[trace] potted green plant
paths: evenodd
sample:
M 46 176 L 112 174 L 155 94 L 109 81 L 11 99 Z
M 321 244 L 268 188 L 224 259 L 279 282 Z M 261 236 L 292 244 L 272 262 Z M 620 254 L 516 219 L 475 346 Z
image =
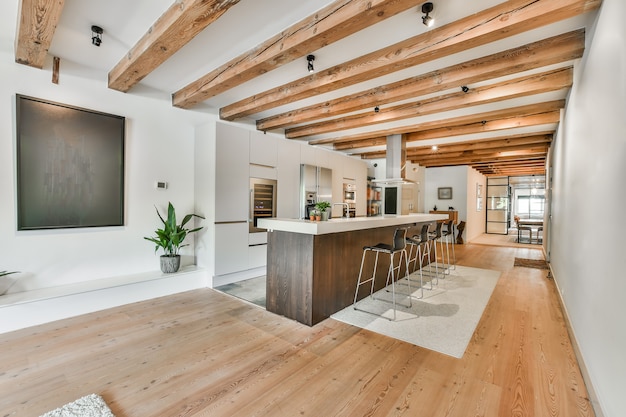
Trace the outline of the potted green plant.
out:
M 326 210 L 331 207 L 330 203 L 326 201 L 318 201 L 315 206 L 317 210 L 321 213 L 321 220 L 328 220 L 329 214 L 330 213 Z
M 167 273 L 177 272 L 180 266 L 180 260 L 179 249 L 189 245 L 183 243 L 188 234 L 199 231 L 202 227 L 191 229 L 185 228 L 185 225 L 194 217 L 205 219 L 201 216 L 196 214 L 189 214 L 185 215 L 181 223 L 177 224 L 175 209 L 171 203 L 168 203 L 168 210 L 167 219 L 164 219 L 155 207 L 157 214 L 163 225 L 163 228 L 155 230 L 156 236 L 143 238 L 155 244 L 155 254 L 161 247 L 164 253 L 160 258 L 160 264 L 162 272 Z

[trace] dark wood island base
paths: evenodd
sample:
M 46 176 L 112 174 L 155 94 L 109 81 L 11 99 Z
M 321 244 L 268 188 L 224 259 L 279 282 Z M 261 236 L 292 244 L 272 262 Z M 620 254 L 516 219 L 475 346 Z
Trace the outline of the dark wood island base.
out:
M 332 233 L 312 234 L 275 230 L 268 232 L 266 307 L 268 311 L 293 319 L 301 323 L 311 326 L 320 322 L 353 303 L 354 295 L 364 246 L 380 243 L 391 243 L 394 231 L 399 227 L 408 227 L 408 236 L 420 233 L 422 225 L 428 221 L 393 225 Z M 385 285 L 389 261 L 389 256 L 380 256 L 376 278 L 376 291 Z M 364 274 L 371 274 L 374 262 L 374 256 L 368 256 L 364 268 Z M 369 294 L 364 285 L 359 293 L 359 300 Z

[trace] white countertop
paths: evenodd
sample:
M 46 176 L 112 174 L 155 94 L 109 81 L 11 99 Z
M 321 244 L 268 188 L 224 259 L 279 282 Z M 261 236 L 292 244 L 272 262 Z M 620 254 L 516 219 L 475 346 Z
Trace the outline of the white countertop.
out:
M 414 213 L 406 215 L 390 215 L 370 217 L 340 218 L 333 218 L 327 221 L 314 221 L 298 219 L 280 218 L 258 219 L 258 226 L 269 231 L 273 230 L 316 235 L 344 232 L 374 228 L 435 221 L 448 219 L 448 214 L 443 214 Z

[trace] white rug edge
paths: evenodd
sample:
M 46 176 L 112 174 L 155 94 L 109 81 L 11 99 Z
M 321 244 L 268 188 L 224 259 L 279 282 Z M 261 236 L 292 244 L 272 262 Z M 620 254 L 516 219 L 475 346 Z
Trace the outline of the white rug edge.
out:
M 102 397 L 98 394 L 92 393 L 44 414 L 39 417 L 115 417 Z

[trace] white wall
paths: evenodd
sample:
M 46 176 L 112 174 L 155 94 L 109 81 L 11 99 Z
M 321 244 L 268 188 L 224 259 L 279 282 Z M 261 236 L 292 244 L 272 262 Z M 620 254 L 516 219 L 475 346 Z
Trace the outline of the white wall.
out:
M 458 211 L 458 219 L 467 221 L 467 166 L 455 166 L 453 167 L 427 168 L 425 176 L 425 189 L 424 193 L 425 211 L 431 211 L 436 206 L 438 210 L 447 211 L 450 206 Z M 452 200 L 440 200 L 438 197 L 438 187 L 452 187 Z
M 581 63 L 576 66 L 574 84 L 566 107 L 565 118 L 554 146 L 551 243 L 551 265 L 587 372 L 605 416 L 616 417 L 624 415 L 624 398 L 626 367 L 626 305 L 624 298 L 626 291 L 624 243 L 622 228 L 626 198 L 626 80 L 626 31 L 623 26 L 626 15 L 626 3 L 622 0 L 604 0 L 599 13 L 596 29 L 587 32 L 587 47 Z
M 173 109 L 168 99 L 147 98 L 113 91 L 106 87 L 106 74 L 94 74 L 93 78 L 79 78 L 66 74 L 61 61 L 60 84 L 51 83 L 50 65 L 41 70 L 14 63 L 13 49 L 3 42 L 0 53 L 0 160 L 0 239 L 0 270 L 21 270 L 20 279 L 11 291 L 53 286 L 126 274 L 140 273 L 159 269 L 159 259 L 154 253 L 154 245 L 142 239 L 151 234 L 159 224 L 154 205 L 164 210 L 170 200 L 181 214 L 192 212 L 194 206 L 193 147 L 194 124 L 210 117 L 204 114 Z M 126 117 L 125 194 L 125 227 L 90 228 L 16 232 L 16 178 L 15 97 L 17 93 Z M 182 251 L 184 264 L 193 263 L 193 246 Z M 156 190 L 152 184 L 157 180 L 168 181 L 168 190 Z

